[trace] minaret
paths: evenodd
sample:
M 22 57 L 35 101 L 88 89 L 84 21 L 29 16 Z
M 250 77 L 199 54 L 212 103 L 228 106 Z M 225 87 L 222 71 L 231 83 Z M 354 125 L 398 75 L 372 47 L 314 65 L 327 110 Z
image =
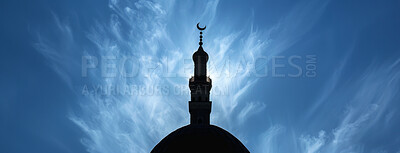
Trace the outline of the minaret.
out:
M 200 39 L 199 46 L 198 50 L 194 53 L 192 57 L 194 62 L 194 75 L 189 80 L 189 85 L 191 92 L 191 101 L 189 101 L 190 123 L 190 124 L 195 125 L 210 125 L 211 101 L 209 101 L 209 96 L 212 85 L 211 79 L 207 75 L 207 67 L 208 55 L 202 47 L 203 43 L 202 41 L 203 35 L 202 31 L 207 27 L 200 28 L 198 22 L 197 27 L 200 31 Z
M 214 152 L 223 153 L 249 153 L 246 147 L 235 137 L 224 129 L 214 125 L 210 125 L 210 116 L 212 103 L 209 99 L 212 81 L 207 75 L 207 67 L 208 55 L 204 50 L 202 46 L 203 45 L 202 38 L 203 31 L 207 27 L 201 28 L 198 22 L 197 27 L 200 31 L 200 38 L 199 47 L 192 57 L 194 62 L 194 75 L 189 80 L 189 85 L 191 92 L 191 99 L 189 102 L 190 124 L 180 128 L 171 133 L 160 141 L 153 149 L 150 153 L 178 153 L 209 152 L 216 153 Z

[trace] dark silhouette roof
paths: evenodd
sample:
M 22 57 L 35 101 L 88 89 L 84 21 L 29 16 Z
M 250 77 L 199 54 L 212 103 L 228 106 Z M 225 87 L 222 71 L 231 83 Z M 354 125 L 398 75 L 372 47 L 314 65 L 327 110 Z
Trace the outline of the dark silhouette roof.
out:
M 152 153 L 249 153 L 245 146 L 236 138 L 231 134 L 225 130 L 219 127 L 212 125 L 195 125 L 191 124 L 183 127 L 171 133 L 155 146 L 151 152 Z

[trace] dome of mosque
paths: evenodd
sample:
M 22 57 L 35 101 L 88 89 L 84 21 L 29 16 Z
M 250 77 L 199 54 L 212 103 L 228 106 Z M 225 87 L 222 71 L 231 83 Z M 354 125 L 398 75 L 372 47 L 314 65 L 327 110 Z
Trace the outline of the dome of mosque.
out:
M 231 134 L 225 130 L 219 127 L 212 125 L 187 125 L 171 133 L 155 146 L 151 153 L 247 153 L 249 152 L 243 144 L 236 138 Z

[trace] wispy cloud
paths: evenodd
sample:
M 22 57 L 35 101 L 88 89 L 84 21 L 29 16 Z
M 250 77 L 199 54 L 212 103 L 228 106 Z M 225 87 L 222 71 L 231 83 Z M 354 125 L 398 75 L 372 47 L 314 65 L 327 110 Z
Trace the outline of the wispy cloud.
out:
M 240 130 L 244 123 L 269 107 L 264 102 L 255 100 L 247 101 L 246 97 L 260 79 L 250 75 L 256 58 L 263 55 L 279 55 L 300 40 L 315 24 L 329 2 L 312 1 L 308 3 L 301 3 L 277 23 L 268 29 L 261 29 L 252 24 L 254 15 L 248 20 L 251 24 L 240 27 L 236 31 L 218 20 L 219 1 L 209 1 L 193 8 L 193 2 L 189 1 L 179 4 L 174 1 L 146 1 L 110 0 L 108 4 L 111 13 L 107 23 L 97 21 L 92 24 L 88 31 L 84 31 L 85 37 L 90 43 L 83 45 L 75 39 L 78 32 L 71 28 L 70 24 L 54 15 L 55 25 L 60 40 L 51 38 L 39 33 L 35 45 L 39 52 L 49 59 L 49 65 L 60 75 L 70 88 L 80 94 L 81 88 L 76 82 L 82 82 L 89 86 L 101 86 L 103 91 L 106 86 L 123 87 L 133 85 L 140 88 L 132 94 L 92 94 L 80 96 L 81 111 L 71 112 L 69 118 L 85 132 L 86 136 L 81 140 L 89 152 L 149 152 L 159 140 L 172 131 L 189 122 L 187 103 L 189 99 L 188 79 L 193 72 L 191 55 L 197 49 L 198 33 L 194 26 L 199 21 L 209 27 L 204 33 L 205 49 L 210 54 L 209 74 L 213 81 L 211 100 L 213 101 L 212 122 L 229 130 Z M 263 129 L 257 140 L 246 139 L 246 143 L 259 143 L 258 147 L 248 148 L 253 152 L 278 152 L 282 151 L 303 152 L 363 152 L 363 146 L 360 137 L 366 135 L 367 130 L 383 118 L 389 121 L 394 112 L 387 114 L 387 109 L 398 93 L 399 75 L 399 64 L 399 59 L 393 63 L 386 63 L 386 65 L 372 65 L 362 76 L 358 76 L 344 89 L 339 85 L 343 70 L 348 63 L 343 63 L 332 77 L 330 82 L 317 100 L 306 118 L 318 113 L 327 101 L 339 101 L 346 106 L 346 110 L 342 115 L 338 115 L 339 121 L 330 129 L 319 129 L 314 133 L 293 130 L 290 126 L 274 123 L 267 129 Z M 121 66 L 120 60 L 127 57 L 134 57 L 133 64 L 122 69 L 139 70 L 135 77 L 126 77 L 119 73 L 112 77 L 105 77 L 101 68 L 105 63 Z M 98 57 L 97 69 L 90 70 L 87 77 L 82 80 L 81 68 L 82 56 Z M 190 14 L 182 14 L 180 7 L 192 9 Z M 350 95 L 351 100 L 341 97 L 336 96 L 341 94 Z M 102 57 L 120 59 L 103 61 Z M 221 33 L 210 33 L 212 29 Z M 178 13 L 181 18 L 174 18 Z M 283 143 L 288 145 L 283 148 Z
M 335 88 L 333 92 L 340 93 L 333 96 L 324 97 L 331 102 L 349 100 L 345 102 L 346 110 L 344 116 L 340 115 L 340 121 L 338 125 L 330 131 L 328 136 L 324 133 L 319 135 L 317 139 L 301 139 L 308 144 L 315 144 L 313 145 L 307 145 L 306 150 L 315 150 L 312 152 L 318 152 L 318 150 L 324 152 L 364 152 L 365 146 L 362 138 L 368 137 L 368 131 L 372 128 L 381 125 L 377 122 L 384 119 L 388 113 L 388 108 L 395 100 L 398 95 L 399 87 L 398 89 L 400 74 L 396 69 L 400 69 L 399 60 L 379 65 L 375 64 L 371 65 L 364 73 L 362 76 L 356 76 L 356 78 L 361 78 L 353 82 L 347 84 L 345 89 L 341 88 Z M 350 95 L 350 99 L 344 97 L 337 97 L 337 95 Z M 315 141 L 318 142 L 316 147 Z M 318 148 L 317 150 L 313 148 Z
M 259 113 L 265 109 L 265 104 L 260 102 L 248 102 L 250 103 L 246 103 L 245 107 L 241 110 L 237 117 L 238 117 L 239 124 L 243 124 L 248 118 L 258 113 Z
M 332 94 L 323 94 L 328 103 L 336 103 L 338 108 L 334 108 L 330 105 L 325 105 L 316 111 L 314 115 L 323 116 L 324 120 L 331 120 L 330 128 L 326 127 L 317 131 L 303 130 L 298 129 L 291 131 L 293 127 L 276 124 L 271 126 L 264 134 L 259 136 L 260 142 L 258 149 L 259 152 L 322 152 L 326 153 L 347 152 L 366 152 L 366 150 L 378 152 L 387 152 L 387 150 L 376 148 L 372 149 L 367 146 L 365 140 L 375 139 L 371 133 L 372 129 L 379 129 L 385 126 L 385 120 L 394 113 L 390 108 L 398 98 L 400 79 L 400 74 L 398 70 L 400 67 L 400 58 L 395 61 L 379 64 L 371 64 L 361 76 L 354 76 L 346 79 L 355 79 L 354 81 L 347 82 L 344 89 L 340 84 L 331 90 L 323 90 L 326 92 L 332 92 Z M 307 124 L 314 125 L 313 122 L 317 122 L 323 125 L 321 121 L 313 118 L 307 118 Z M 326 113 L 342 112 L 330 118 Z M 285 144 L 286 147 L 279 147 L 279 144 Z M 315 105 L 320 105 L 319 101 L 315 101 Z M 330 86 L 325 87 L 330 89 Z
M 74 42 L 74 35 L 72 30 L 68 21 L 63 21 L 58 18 L 56 14 L 52 14 L 54 20 L 55 26 L 56 36 L 57 34 L 56 40 L 47 37 L 42 35 L 41 33 L 37 33 L 36 37 L 37 42 L 33 44 L 36 49 L 45 57 L 49 60 L 49 65 L 54 71 L 58 73 L 60 77 L 64 80 L 70 89 L 74 89 L 74 82 L 73 78 L 80 74 L 74 69 L 79 66 L 79 60 L 73 58 L 80 54 L 77 51 L 78 46 Z M 71 77 L 71 74 L 76 75 Z M 68 65 L 64 63 L 69 63 Z M 54 36 L 47 36 L 52 37 Z
M 279 142 L 280 137 L 282 137 L 284 132 L 287 130 L 286 128 L 280 125 L 276 125 L 269 127 L 269 129 L 264 132 L 264 133 L 260 135 L 259 146 L 257 152 L 269 153 L 280 152 L 281 152 L 280 148 L 281 146 Z
M 318 152 L 321 147 L 325 144 L 326 135 L 324 131 L 320 131 L 317 137 L 305 136 L 300 137 L 300 142 L 303 146 L 303 148 L 302 152 L 309 153 L 313 153 Z
M 174 7 L 173 1 L 164 2 L 140 0 L 136 2 L 121 0 L 111 0 L 108 7 L 113 11 L 108 23 L 95 22 L 86 34 L 86 38 L 91 42 L 93 46 L 85 49 L 77 48 L 83 53 L 79 55 L 98 57 L 98 67 L 102 67 L 104 63 L 119 65 L 118 61 L 112 60 L 103 61 L 100 57 L 108 57 L 112 59 L 122 59 L 129 56 L 134 56 L 138 60 L 140 72 L 136 77 L 130 78 L 117 73 L 115 77 L 104 77 L 104 73 L 100 70 L 88 71 L 88 85 L 113 86 L 139 85 L 148 89 L 158 85 L 173 88 L 181 86 L 187 87 L 187 79 L 193 70 L 185 71 L 184 59 L 190 59 L 191 55 L 196 48 L 196 31 L 193 27 L 196 21 L 189 25 L 181 24 L 182 29 L 192 29 L 187 33 L 174 31 L 174 35 L 181 37 L 195 36 L 182 40 L 172 40 L 170 23 L 181 21 L 169 19 Z M 180 126 L 187 124 L 189 120 L 187 105 L 189 89 L 184 93 L 176 95 L 160 95 L 153 93 L 142 95 L 105 95 L 98 94 L 82 96 L 81 102 L 82 112 L 71 113 L 70 119 L 82 129 L 88 136 L 81 140 L 90 152 L 149 152 L 154 145 L 164 136 Z M 217 94 L 212 96 L 216 110 L 214 116 L 214 123 L 225 125 L 229 125 L 231 121 L 225 122 L 226 118 L 238 118 L 242 122 L 263 109 L 265 105 L 255 102 L 247 102 L 244 108 L 236 107 L 241 103 L 246 103 L 239 98 L 256 82 L 255 78 L 248 80 L 246 72 L 250 71 L 248 67 L 244 67 L 243 73 L 239 73 L 233 78 L 225 79 L 215 75 L 222 67 L 210 68 L 210 74 L 215 83 L 213 87 L 221 87 L 220 89 L 232 96 L 221 96 Z M 226 36 L 206 35 L 205 39 L 212 40 L 207 42 L 204 49 L 213 55 L 209 65 L 220 65 L 224 63 L 227 52 L 236 52 L 230 56 L 233 64 L 240 59 L 252 60 L 261 53 L 266 44 L 257 31 L 248 26 L 249 34 L 245 31 L 233 32 Z M 69 65 L 70 61 L 81 62 L 81 58 L 75 54 L 68 54 L 70 48 L 64 48 L 60 46 L 77 46 L 81 45 L 73 39 L 74 32 L 66 23 L 62 22 L 55 16 L 57 28 L 62 33 L 61 37 L 68 40 L 59 45 L 50 40 L 46 41 L 38 34 L 37 49 L 47 57 L 52 64 L 57 64 L 53 69 L 60 72 L 60 76 L 65 76 L 64 80 L 69 84 L 73 84 L 75 79 L 80 79 L 80 67 Z M 225 27 L 222 25 L 217 25 L 214 19 L 217 12 L 218 1 L 210 1 L 199 7 L 204 9 L 203 13 L 192 15 L 208 21 L 207 25 L 216 29 Z M 73 73 L 64 71 L 68 68 L 74 69 Z M 239 116 L 235 117 L 233 111 L 241 112 Z M 176 77 L 165 77 L 167 72 Z M 233 46 L 233 42 L 240 42 L 240 45 Z M 76 86 L 71 89 L 77 90 Z

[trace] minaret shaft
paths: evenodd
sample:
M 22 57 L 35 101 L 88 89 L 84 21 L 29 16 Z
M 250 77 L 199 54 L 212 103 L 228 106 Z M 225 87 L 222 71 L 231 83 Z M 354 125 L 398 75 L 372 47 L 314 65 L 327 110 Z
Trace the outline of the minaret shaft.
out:
M 211 103 L 212 103 L 209 99 L 210 92 L 212 85 L 212 81 L 207 75 L 207 68 L 208 54 L 204 50 L 202 46 L 202 32 L 200 32 L 200 38 L 199 47 L 197 51 L 193 54 L 194 68 L 194 76 L 189 79 L 189 85 L 191 92 L 191 101 L 189 101 L 189 111 L 191 115 L 191 121 L 190 119 L 191 124 L 198 125 L 209 125 L 210 123 Z

